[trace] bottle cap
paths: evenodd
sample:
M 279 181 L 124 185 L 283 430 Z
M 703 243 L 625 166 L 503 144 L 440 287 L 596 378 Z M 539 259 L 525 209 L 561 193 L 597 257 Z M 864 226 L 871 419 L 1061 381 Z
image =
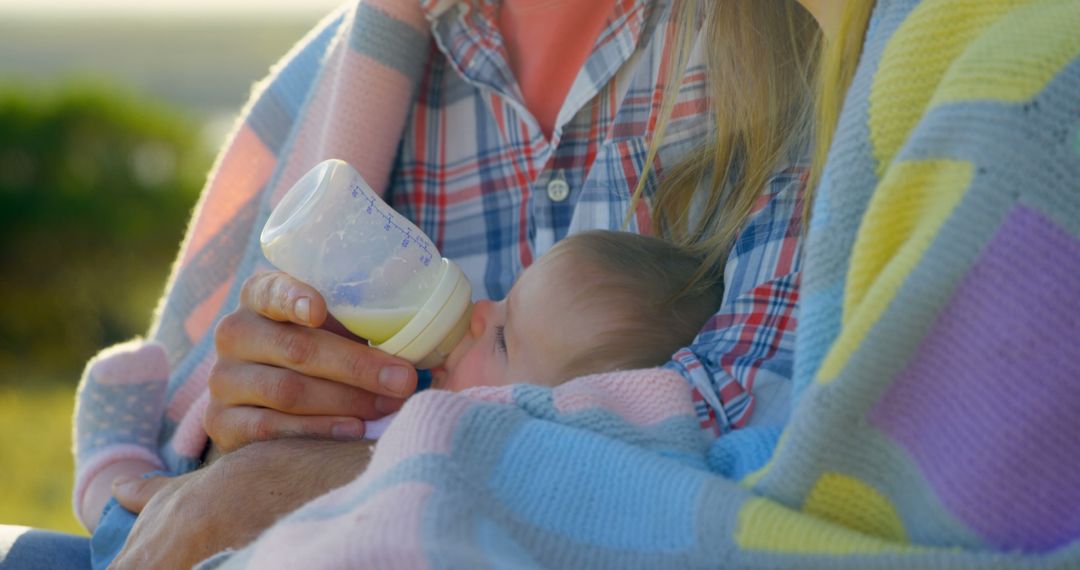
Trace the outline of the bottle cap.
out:
M 472 308 L 470 283 L 458 265 L 443 257 L 440 275 L 430 296 L 408 323 L 398 332 L 381 344 L 369 343 L 373 347 L 411 362 L 419 368 L 424 369 L 435 367 L 443 363 L 468 329 Z

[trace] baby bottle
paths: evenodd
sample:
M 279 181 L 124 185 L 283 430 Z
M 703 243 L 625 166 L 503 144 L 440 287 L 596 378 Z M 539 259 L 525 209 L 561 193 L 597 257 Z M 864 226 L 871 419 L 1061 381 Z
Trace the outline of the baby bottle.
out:
M 351 165 L 339 160 L 327 160 L 314 167 L 287 192 L 270 216 L 260 236 L 262 250 L 269 261 L 278 268 L 316 288 L 325 299 L 330 313 L 353 333 L 367 340 L 371 346 L 408 360 L 421 369 L 439 366 L 465 333 L 471 314 L 471 286 L 457 264 L 442 257 L 428 237 L 379 198 Z

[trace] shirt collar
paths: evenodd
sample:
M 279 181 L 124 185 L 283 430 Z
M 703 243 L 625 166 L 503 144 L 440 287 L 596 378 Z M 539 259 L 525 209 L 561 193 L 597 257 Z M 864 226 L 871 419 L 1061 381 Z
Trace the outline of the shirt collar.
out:
M 459 74 L 476 85 L 488 88 L 512 101 L 521 102 L 522 97 L 512 72 L 497 24 L 498 11 L 502 0 L 420 0 L 421 7 L 430 23 L 436 44 Z M 567 95 L 567 103 L 557 120 L 556 130 L 601 90 L 633 54 L 644 36 L 652 33 L 659 15 L 670 13 L 671 0 L 617 0 L 615 10 L 599 36 L 593 50 Z

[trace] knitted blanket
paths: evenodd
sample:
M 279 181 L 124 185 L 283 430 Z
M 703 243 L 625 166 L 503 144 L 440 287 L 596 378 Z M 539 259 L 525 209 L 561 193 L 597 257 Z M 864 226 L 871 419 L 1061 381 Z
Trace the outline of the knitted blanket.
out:
M 154 468 L 181 474 L 198 467 L 207 439 L 201 423 L 208 398 L 207 379 L 215 360 L 212 331 L 218 319 L 237 304 L 245 277 L 270 268 L 259 248 L 258 235 L 273 206 L 303 174 L 325 158 L 340 158 L 355 166 L 378 193 L 386 190 L 401 133 L 430 49 L 430 27 L 418 0 L 366 0 L 347 7 L 328 17 L 258 86 L 213 170 L 196 210 L 148 339 L 137 340 L 105 350 L 90 362 L 80 384 L 74 434 L 76 469 L 74 500 L 77 513 L 89 494 L 111 494 L 108 477 L 98 477 L 118 461 L 139 460 Z
M 735 432 L 708 446 L 693 427 L 692 405 L 678 377 L 660 370 L 582 378 L 552 390 L 525 386 L 460 393 L 428 392 L 411 399 L 379 443 L 370 468 L 361 478 L 300 508 L 241 551 L 220 554 L 206 568 L 340 567 L 839 568 L 1080 568 L 1080 354 L 1074 346 L 1080 333 L 1080 4 L 1072 0 L 879 0 L 814 207 L 800 317 L 794 410 L 778 441 L 761 432 Z

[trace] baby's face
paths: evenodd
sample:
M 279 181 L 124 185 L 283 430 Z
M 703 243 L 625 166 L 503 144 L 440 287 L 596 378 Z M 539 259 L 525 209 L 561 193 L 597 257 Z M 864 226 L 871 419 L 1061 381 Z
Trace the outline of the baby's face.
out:
M 572 358 L 583 353 L 592 334 L 598 334 L 604 329 L 594 318 L 590 319 L 572 302 L 580 290 L 581 271 L 575 271 L 571 256 L 563 255 L 555 258 L 543 257 L 521 275 L 505 299 L 497 302 L 479 301 L 474 306 L 469 329 L 447 359 L 444 369 L 434 371 L 433 387 L 455 391 L 474 386 L 499 386 L 517 383 L 527 383 L 553 386 L 568 379 L 559 377 L 562 366 Z

